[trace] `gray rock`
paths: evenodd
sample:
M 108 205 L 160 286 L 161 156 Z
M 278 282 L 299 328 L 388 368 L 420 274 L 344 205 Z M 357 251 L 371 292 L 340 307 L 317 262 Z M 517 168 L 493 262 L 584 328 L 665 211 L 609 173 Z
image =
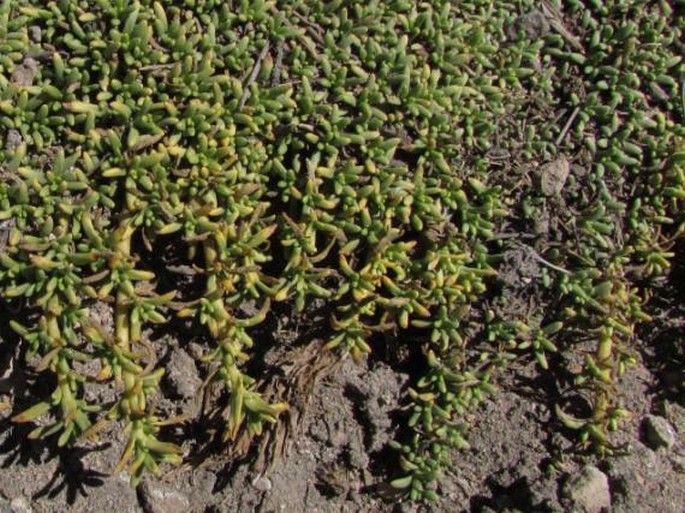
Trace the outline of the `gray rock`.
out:
M 645 440 L 646 444 L 651 448 L 656 450 L 661 447 L 671 448 L 675 445 L 676 437 L 673 427 L 671 425 L 665 418 L 653 415 L 646 415 L 643 421 Z
M 252 481 L 252 486 L 257 490 L 261 492 L 269 492 L 272 488 L 272 484 L 271 480 L 266 477 L 260 476 L 262 477 L 258 477 Z
M 202 380 L 200 378 L 193 358 L 183 350 L 178 349 L 173 351 L 167 369 L 167 381 L 173 392 L 178 398 L 187 399 L 194 398 L 198 390 L 202 384 Z
M 569 503 L 574 508 L 583 513 L 599 513 L 611 507 L 611 497 L 608 478 L 605 474 L 595 467 L 588 464 L 580 470 L 577 474 L 569 477 L 564 486 L 562 492 L 562 499 Z
M 23 497 L 15 497 L 10 503 L 10 511 L 13 513 L 31 513 L 34 511 L 31 507 L 27 498 Z
M 531 11 L 531 12 L 523 14 L 515 19 L 513 24 L 507 28 L 508 36 L 509 38 L 514 39 L 519 33 L 523 33 L 526 38 L 532 40 L 536 40 L 546 35 L 550 30 L 549 24 L 543 12 L 536 10 Z
M 562 191 L 568 178 L 570 171 L 570 167 L 569 163 L 563 156 L 556 160 L 543 165 L 539 168 L 540 180 L 540 187 L 543 194 L 547 196 L 559 195 Z
M 5 145 L 8 150 L 13 150 L 20 146 L 22 142 L 22 137 L 20 132 L 14 129 L 10 129 L 7 134 L 6 141 Z
M 190 501 L 185 495 L 161 483 L 156 483 L 149 481 L 145 481 L 140 488 L 140 496 L 143 509 L 145 513 L 187 513 L 190 508 Z
M 24 86 L 31 86 L 39 69 L 38 62 L 31 58 L 26 58 L 22 64 L 15 67 L 15 69 L 11 77 L 11 82 L 14 84 Z
M 42 38 L 42 30 L 40 26 L 35 25 L 29 27 L 29 31 L 30 37 L 32 41 L 37 43 L 41 42 Z

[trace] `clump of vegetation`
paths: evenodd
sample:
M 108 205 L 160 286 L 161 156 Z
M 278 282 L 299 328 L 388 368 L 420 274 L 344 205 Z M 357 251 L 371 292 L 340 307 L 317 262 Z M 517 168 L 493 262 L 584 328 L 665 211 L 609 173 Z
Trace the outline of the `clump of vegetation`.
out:
M 625 414 L 615 387 L 620 376 L 633 362 L 634 326 L 649 319 L 642 309 L 648 281 L 668 270 L 674 242 L 683 233 L 685 189 L 684 7 L 681 2 L 625 0 L 570 1 L 561 6 L 527 0 L 462 2 L 356 1 L 307 2 L 188 0 L 184 2 L 58 0 L 46 2 L 3 0 L 0 9 L 0 290 L 6 309 L 22 312 L 10 325 L 22 338 L 28 366 L 51 377 L 53 391 L 13 417 L 16 422 L 38 421 L 31 438 L 56 437 L 60 446 L 94 435 L 109 421 L 122 421 L 128 441 L 120 463 L 136 484 L 145 472 L 182 460 L 182 448 L 162 439 L 160 428 L 175 420 L 159 418 L 154 403 L 164 371 L 146 331 L 175 317 L 196 319 L 204 328 L 206 383 L 223 386 L 224 442 L 245 445 L 288 409 L 286 403 L 267 399 L 247 370 L 259 327 L 279 301 L 301 314 L 315 297 L 330 307 L 330 336 L 324 350 L 361 359 L 382 336 L 408 348 L 426 370 L 407 391 L 407 425 L 413 434 L 396 443 L 402 468 L 392 484 L 415 499 L 436 497 L 432 482 L 448 462 L 449 447 L 466 447 L 464 411 L 495 390 L 492 379 L 514 359 L 534 357 L 543 372 L 558 372 L 564 354 L 581 357 L 572 389 L 589 391 L 590 410 L 584 419 L 557 407 L 560 422 L 579 431 L 579 441 L 601 452 L 611 451 L 610 433 Z M 536 293 L 540 308 L 528 318 L 510 318 L 496 304 L 497 274 L 513 236 L 520 250 L 542 263 Z M 169 267 L 155 265 L 154 254 L 164 247 L 175 247 L 201 286 L 175 290 Z M 116 383 L 117 398 L 107 405 L 87 401 L 83 387 Z M 563 199 L 566 207 L 555 229 L 539 228 L 539 221 Z M 95 307 L 110 311 L 111 326 L 94 320 Z M 259 305 L 252 317 L 242 315 L 247 301 Z M 464 329 L 476 319 L 481 330 Z

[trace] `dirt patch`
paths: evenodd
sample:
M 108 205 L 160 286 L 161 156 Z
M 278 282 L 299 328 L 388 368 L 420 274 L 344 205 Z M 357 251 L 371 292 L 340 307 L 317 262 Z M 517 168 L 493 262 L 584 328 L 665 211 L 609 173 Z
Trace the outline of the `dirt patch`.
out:
M 313 398 L 300 421 L 299 436 L 290 444 L 284 457 L 278 458 L 271 468 L 263 474 L 256 473 L 249 464 L 222 463 L 216 460 L 202 464 L 198 468 L 184 467 L 172 470 L 156 478 L 147 478 L 137 492 L 129 487 L 127 474 L 107 475 L 116 464 L 123 448 L 119 434 L 121 427 L 113 424 L 101 437 L 107 443 L 81 446 L 74 450 L 56 452 L 44 443 L 26 441 L 23 427 L 11 425 L 6 417 L 0 439 L 1 460 L 0 477 L 0 494 L 9 501 L 25 498 L 35 512 L 56 512 L 68 509 L 75 512 L 108 511 L 192 511 L 384 511 L 388 506 L 370 491 L 384 478 L 378 468 L 385 468 L 379 455 L 395 435 L 396 426 L 392 421 L 392 412 L 397 409 L 402 388 L 407 378 L 382 364 L 370 367 L 366 364 L 357 365 L 350 360 L 343 363 L 336 374 L 314 385 Z
M 634 415 L 623 427 L 619 441 L 625 444 L 625 453 L 603 461 L 572 451 L 572 434 L 563 435 L 548 404 L 519 383 L 501 383 L 501 392 L 483 403 L 467 418 L 472 426 L 469 432 L 470 449 L 454 453 L 454 465 L 441 482 L 442 498 L 436 509 L 384 500 L 377 493 L 393 463 L 384 449 L 396 435 L 398 409 L 407 378 L 382 363 L 357 365 L 347 360 L 332 375 L 314 384 L 312 399 L 299 422 L 298 434 L 267 472 L 259 473 L 247 462 L 208 461 L 194 468 L 189 466 L 168 470 L 158 477 L 146 479 L 137 492 L 129 487 L 127 474 L 109 475 L 123 450 L 119 426 L 114 424 L 100 438 L 108 441 L 61 451 L 27 439 L 24 427 L 9 424 L 6 414 L 0 432 L 0 512 L 13 505 L 26 503 L 28 511 L 49 513 L 63 511 L 84 512 L 112 511 L 137 512 L 214 512 L 245 511 L 276 512 L 431 511 L 435 510 L 460 512 L 523 511 L 555 512 L 569 510 L 564 486 L 588 464 L 596 465 L 609 481 L 613 512 L 655 511 L 680 512 L 685 499 L 685 408 L 677 403 L 661 402 L 659 409 L 651 405 L 656 396 L 649 389 L 658 378 L 643 366 L 630 373 L 620 386 Z M 652 412 L 664 417 L 675 429 L 675 446 L 652 450 L 643 443 L 643 417 Z M 533 364 L 517 372 L 535 382 L 540 378 Z
M 401 403 L 411 378 L 380 361 L 355 362 L 321 358 L 321 340 L 304 343 L 308 332 L 301 319 L 282 317 L 273 325 L 278 340 L 261 358 L 262 364 L 282 371 L 270 382 L 261 385 L 291 402 L 291 410 L 278 429 L 269 432 L 256 459 L 240 459 L 229 455 L 200 459 L 146 479 L 136 491 L 129 486 L 127 473 L 111 475 L 123 449 L 122 425 L 112 422 L 100 435 L 101 443 L 83 443 L 74 448 L 62 449 L 25 438 L 30 428 L 9 422 L 10 410 L 0 412 L 0 511 L 83 512 L 117 511 L 143 513 L 169 512 L 212 513 L 235 511 L 279 512 L 315 511 L 320 512 L 450 511 L 463 512 L 569 511 L 593 484 L 584 482 L 583 469 L 590 465 L 602 475 L 590 474 L 601 484 L 607 482 L 612 512 L 664 511 L 678 513 L 685 502 L 685 406 L 670 375 L 683 365 L 678 342 L 685 316 L 677 287 L 666 283 L 650 312 L 657 320 L 634 347 L 643 347 L 639 365 L 624 376 L 619 389 L 631 414 L 614 438 L 621 451 L 605 461 L 575 450 L 576 434 L 565 430 L 554 416 L 554 402 L 559 396 L 559 383 L 533 363 L 514 365 L 497 383 L 500 391 L 467 415 L 469 449 L 453 453 L 453 463 L 440 483 L 441 501 L 431 507 L 399 502 L 381 491 L 397 465 L 396 455 L 386 447 L 389 441 L 397 438 L 405 421 Z M 204 370 L 197 365 L 200 354 L 193 342 L 181 341 L 187 334 L 172 335 L 167 333 L 157 336 L 155 346 L 169 371 L 163 382 L 159 408 L 169 415 L 180 414 L 194 406 Z M 520 304 L 509 307 L 509 315 L 529 315 L 530 298 L 541 301 L 537 293 L 541 264 L 530 251 L 514 243 L 504 257 L 499 281 Z M 37 384 L 16 370 L 17 351 L 0 359 L 0 400 L 23 400 Z M 652 448 L 646 444 L 645 424 L 652 414 L 672 428 L 673 443 Z M 186 441 L 187 452 L 196 451 L 203 432 L 211 426 L 201 424 L 173 426 L 165 435 Z M 101 324 L 111 324 L 107 310 L 94 305 L 91 313 Z M 113 399 L 112 390 L 91 390 L 106 398 Z M 181 397 L 183 406 L 175 410 L 173 397 Z M 680 272 L 677 268 L 671 277 L 675 285 Z M 667 336 L 671 345 L 655 344 Z

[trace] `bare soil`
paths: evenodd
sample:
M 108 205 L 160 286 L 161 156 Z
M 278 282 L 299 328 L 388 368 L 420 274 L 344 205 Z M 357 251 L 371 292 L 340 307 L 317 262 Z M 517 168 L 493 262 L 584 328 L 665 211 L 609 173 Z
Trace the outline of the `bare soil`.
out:
M 523 511 L 553 512 L 574 510 L 565 491 L 566 482 L 586 464 L 596 465 L 608 478 L 612 512 L 680 512 L 685 510 L 685 403 L 683 399 L 683 351 L 685 308 L 675 284 L 664 283 L 650 308 L 657 321 L 641 334 L 641 363 L 624 377 L 620 387 L 632 415 L 617 434 L 618 454 L 601 460 L 574 449 L 574 434 L 561 428 L 553 415 L 557 386 L 549 373 L 541 373 L 533 363 L 523 364 L 505 374 L 512 377 L 498 383 L 500 390 L 470 414 L 469 450 L 454 452 L 453 466 L 441 482 L 442 502 L 428 506 L 401 503 L 384 484 L 397 461 L 386 444 L 397 436 L 403 417 L 401 399 L 411 377 L 378 360 L 355 363 L 349 360 L 312 369 L 308 354 L 319 350 L 316 340 L 298 352 L 303 361 L 285 367 L 284 383 L 301 374 L 300 390 L 280 389 L 295 400 L 290 415 L 279 430 L 271 431 L 261 451 L 266 459 L 242 459 L 226 454 L 188 458 L 190 463 L 146 480 L 136 491 L 129 486 L 127 474 L 110 475 L 124 446 L 120 426 L 111 425 L 99 443 L 64 449 L 26 439 L 28 428 L 10 424 L 10 411 L 0 412 L 0 512 L 205 512 L 368 512 L 401 511 L 508 512 Z M 201 385 L 193 369 L 192 347 L 166 335 L 158 345 L 165 348 L 169 374 L 159 407 L 170 414 L 174 404 L 181 404 L 180 411 L 197 407 L 193 397 Z M 672 426 L 676 441 L 672 447 L 651 448 L 644 431 L 644 418 L 649 412 L 664 418 Z M 13 362 L 17 355 L 6 354 L 0 360 L 0 399 L 11 392 L 20 398 L 29 391 Z M 203 425 L 179 425 L 167 435 L 186 440 L 201 440 Z M 279 365 L 294 355 L 283 348 L 264 354 L 264 362 Z M 275 327 L 287 335 L 292 326 Z M 675 271 L 672 282 L 678 282 L 681 272 Z M 303 334 L 290 333 L 292 341 Z M 186 441 L 189 451 L 198 448 Z
M 403 397 L 421 369 L 411 367 L 421 360 L 400 353 L 411 348 L 383 347 L 383 340 L 371 359 L 356 363 L 348 359 L 341 362 L 320 348 L 328 327 L 326 305 L 313 302 L 304 316 L 291 318 L 287 306 L 273 312 L 257 333 L 252 376 L 270 376 L 258 387 L 292 406 L 282 422 L 246 451 L 230 451 L 211 442 L 221 423 L 215 412 L 200 413 L 203 381 L 210 372 L 199 363 L 203 348 L 203 328 L 192 321 L 173 322 L 158 332 L 145 333 L 166 372 L 157 406 L 160 416 L 192 419 L 169 428 L 163 438 L 184 445 L 188 463 L 145 479 L 138 489 L 130 488 L 126 473 L 112 475 L 126 440 L 121 425 L 111 424 L 97 442 L 59 449 L 53 442 L 27 440 L 31 426 L 11 424 L 9 418 L 51 391 L 52 384 L 29 373 L 26 365 L 20 365 L 21 347 L 6 323 L 15 313 L 0 304 L 0 334 L 4 348 L 16 348 L 0 355 L 0 404 L 13 404 L 0 412 L 0 513 L 117 512 L 173 513 L 274 512 L 527 512 L 600 511 L 681 513 L 685 508 L 685 303 L 681 285 L 685 279 L 685 269 L 676 256 L 673 273 L 657 283 L 645 284 L 652 295 L 648 310 L 655 322 L 646 325 L 633 341 L 640 363 L 621 380 L 620 391 L 631 414 L 615 437 L 617 454 L 603 459 L 577 451 L 577 434 L 562 427 L 554 412 L 565 386 L 559 380 L 575 364 L 563 355 L 550 356 L 550 372 L 543 371 L 531 360 L 521 360 L 495 378 L 499 392 L 468 414 L 470 449 L 453 453 L 453 464 L 440 483 L 441 502 L 427 506 L 403 503 L 386 484 L 397 473 L 397 456 L 387 442 L 402 437 L 406 419 Z M 503 318 L 523 321 L 532 326 L 541 320 L 531 318 L 549 306 L 540 285 L 543 264 L 530 242 L 539 237 L 549 242 L 562 236 L 557 229 L 563 216 L 568 174 L 583 171 L 559 161 L 545 168 L 549 176 L 538 186 L 552 194 L 545 215 L 503 243 L 503 258 L 490 307 Z M 568 488 L 586 465 L 594 465 L 608 482 L 609 508 L 597 501 L 595 509 L 576 505 Z M 646 415 L 654 414 L 672 427 L 675 443 L 669 447 L 656 447 L 645 434 Z M 106 388 L 86 388 L 87 399 L 100 404 L 113 400 L 117 391 Z M 110 308 L 95 304 L 89 315 L 107 329 L 112 327 Z M 190 289 L 197 285 L 183 274 L 167 288 Z M 157 253 L 160 267 L 173 262 L 172 256 Z M 478 331 L 478 317 L 465 329 Z M 254 305 L 245 304 L 245 315 L 253 315 Z

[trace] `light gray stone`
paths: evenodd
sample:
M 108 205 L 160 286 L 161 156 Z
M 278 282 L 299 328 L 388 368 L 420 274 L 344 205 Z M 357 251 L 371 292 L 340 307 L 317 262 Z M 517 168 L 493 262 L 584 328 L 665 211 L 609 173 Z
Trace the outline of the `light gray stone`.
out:
M 31 86 L 39 69 L 38 62 L 31 58 L 26 58 L 23 63 L 15 67 L 14 71 L 11 77 L 11 82 L 14 84 L 24 86 Z
M 547 163 L 540 167 L 539 171 L 540 175 L 540 184 L 542 193 L 547 196 L 559 195 L 562 191 L 568 178 L 570 171 L 570 166 L 568 161 L 565 158 L 562 157 L 552 162 Z
M 141 494 L 141 502 L 145 513 L 188 513 L 190 506 L 190 501 L 184 494 L 166 485 L 149 481 L 145 481 L 141 486 L 140 492 Z
M 42 30 L 40 26 L 35 25 L 29 27 L 29 32 L 31 40 L 36 43 L 41 42 L 42 38 Z
M 581 469 L 578 473 L 569 477 L 562 491 L 563 499 L 571 503 L 571 506 L 580 513 L 599 513 L 611 507 L 611 497 L 608 478 L 602 471 L 591 465 L 587 465 Z
M 28 499 L 20 496 L 13 499 L 10 503 L 10 511 L 13 513 L 32 513 L 33 510 L 29 503 Z
M 202 380 L 199 376 L 194 360 L 187 352 L 178 349 L 173 351 L 167 369 L 167 381 L 176 396 L 183 399 L 193 399 L 202 384 Z
M 652 415 L 648 415 L 644 417 L 643 425 L 644 427 L 645 441 L 649 447 L 655 450 L 662 447 L 669 449 L 675 445 L 676 439 L 675 431 L 669 422 L 663 417 Z
M 20 132 L 14 129 L 10 129 L 7 134 L 6 139 L 5 147 L 9 150 L 13 150 L 20 146 L 23 140 Z
M 258 477 L 252 481 L 252 486 L 257 490 L 261 492 L 269 492 L 272 488 L 272 484 L 271 480 L 266 477 L 260 476 L 262 477 Z

